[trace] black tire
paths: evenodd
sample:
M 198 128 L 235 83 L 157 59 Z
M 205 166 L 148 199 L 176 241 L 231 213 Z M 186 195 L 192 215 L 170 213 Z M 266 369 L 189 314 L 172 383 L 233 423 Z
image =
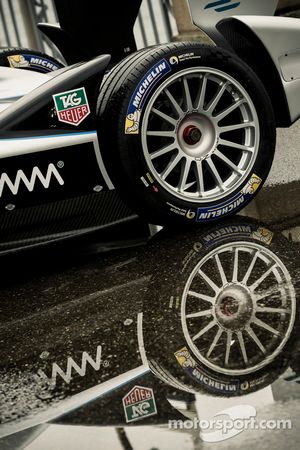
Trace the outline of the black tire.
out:
M 0 67 L 7 67 L 23 69 L 41 73 L 48 73 L 59 69 L 64 67 L 64 65 L 56 59 L 44 53 L 35 50 L 24 48 L 16 47 L 14 48 L 10 48 L 0 51 Z
M 148 49 L 135 58 L 121 62 L 107 78 L 104 85 L 111 85 L 110 89 L 101 89 L 98 102 L 98 125 L 99 137 L 104 160 L 113 182 L 123 198 L 132 209 L 152 223 L 164 225 L 185 224 L 211 221 L 236 213 L 248 204 L 260 190 L 270 171 L 274 155 L 276 139 L 275 121 L 271 103 L 262 83 L 251 69 L 238 58 L 226 51 L 219 48 L 200 45 L 199 43 L 178 43 Z M 170 79 L 178 74 L 177 83 L 184 70 L 188 75 L 194 70 L 203 70 L 204 67 L 228 77 L 236 83 L 246 95 L 252 108 L 250 118 L 254 113 L 257 123 L 256 127 L 249 126 L 242 130 L 229 132 L 240 136 L 239 139 L 246 140 L 246 135 L 256 136 L 255 156 L 243 157 L 249 149 L 226 148 L 220 142 L 220 133 L 216 135 L 208 154 L 202 157 L 192 157 L 191 169 L 189 175 L 196 177 L 196 167 L 198 159 L 206 177 L 204 190 L 214 192 L 213 182 L 218 183 L 208 163 L 208 159 L 215 161 L 216 151 L 221 149 L 227 160 L 218 162 L 222 179 L 218 188 L 220 192 L 216 197 L 212 194 L 203 201 L 197 194 L 201 185 L 200 181 L 185 182 L 181 196 L 176 194 L 176 182 L 162 182 L 160 170 L 166 162 L 159 161 L 160 169 L 151 164 L 152 152 L 148 155 L 142 140 L 147 128 L 145 124 L 149 117 L 150 126 L 154 126 L 151 102 Z M 192 114 L 189 110 L 182 119 L 177 118 L 175 111 L 168 113 L 176 124 L 174 128 L 176 140 L 183 137 L 188 148 L 203 145 L 204 133 L 192 127 L 182 128 L 182 122 L 191 120 L 191 116 L 203 117 L 205 112 Z M 236 183 L 223 191 L 223 183 L 230 183 L 230 171 L 238 159 L 244 157 L 244 175 L 236 175 Z M 183 178 L 183 158 L 171 174 L 175 178 Z M 155 110 L 158 103 L 162 113 L 168 106 L 168 102 L 162 99 L 162 93 L 155 101 Z M 231 85 L 225 93 L 233 101 L 237 101 L 238 95 Z M 167 145 L 166 137 L 158 137 L 161 146 Z M 162 119 L 160 124 L 162 128 L 156 131 L 169 131 Z M 150 136 L 145 139 L 152 139 L 152 145 L 158 145 L 157 137 Z M 145 81 L 147 77 L 151 80 L 149 88 L 145 87 Z M 211 80 L 210 92 L 217 82 Z M 135 123 L 129 128 L 129 116 Z M 179 98 L 182 108 L 184 110 L 184 99 Z M 136 95 L 138 89 L 147 93 Z M 192 79 L 189 86 L 190 90 L 194 88 Z M 235 114 L 242 116 L 239 108 Z M 133 112 L 134 102 L 138 109 Z M 176 157 L 172 152 L 170 161 Z M 217 111 L 217 107 L 212 110 L 212 115 Z M 228 130 L 223 141 L 228 139 Z M 196 192 L 187 193 L 189 189 Z
M 293 360 L 295 349 L 299 349 L 299 310 L 296 299 L 297 270 L 294 266 L 295 254 L 288 241 L 279 234 L 274 234 L 254 222 L 245 221 L 229 221 L 224 225 L 215 226 L 200 232 L 178 235 L 166 240 L 164 254 L 164 269 L 153 277 L 143 307 L 143 331 L 145 351 L 152 371 L 161 379 L 171 386 L 188 391 L 206 392 L 216 396 L 241 396 L 260 390 L 275 381 L 289 366 Z M 186 336 L 193 336 L 206 327 L 216 317 L 220 324 L 220 299 L 227 301 L 230 284 L 229 274 L 233 274 L 233 268 L 230 264 L 229 253 L 234 254 L 235 248 L 240 248 L 238 263 L 238 280 L 235 284 L 235 297 L 238 302 L 244 296 L 240 292 L 242 281 L 256 251 L 260 252 L 246 287 L 268 269 L 268 261 L 277 259 L 278 267 L 262 284 L 256 294 L 263 290 L 269 295 L 260 301 L 254 315 L 282 333 L 281 337 L 275 337 L 268 331 L 256 325 L 250 316 L 256 306 L 249 308 L 236 317 L 226 314 L 226 318 L 232 319 L 232 325 L 227 324 L 224 330 L 232 328 L 231 351 L 227 368 L 224 365 L 227 332 L 223 331 L 211 354 L 207 356 L 208 352 L 221 325 L 216 325 L 191 344 L 192 340 Z M 210 309 L 210 304 L 189 294 L 190 290 L 211 297 L 213 292 L 198 274 L 189 285 L 193 272 L 200 267 L 222 291 L 213 305 L 214 313 L 207 317 L 201 317 L 185 320 L 184 315 Z M 262 313 L 258 309 L 274 307 L 278 308 L 286 299 L 292 313 L 281 316 L 277 313 Z M 237 336 L 237 331 L 242 331 L 248 360 L 248 367 L 244 362 Z M 265 347 L 265 353 L 261 352 L 254 341 L 246 334 L 249 325 Z M 227 285 L 220 278 L 216 260 L 208 259 L 213 254 L 217 254 L 227 277 Z M 160 259 L 159 246 L 155 243 L 148 257 L 150 259 Z M 280 276 L 287 276 L 286 283 L 280 283 Z M 185 329 L 182 325 L 189 322 Z M 249 257 L 246 249 L 250 249 Z

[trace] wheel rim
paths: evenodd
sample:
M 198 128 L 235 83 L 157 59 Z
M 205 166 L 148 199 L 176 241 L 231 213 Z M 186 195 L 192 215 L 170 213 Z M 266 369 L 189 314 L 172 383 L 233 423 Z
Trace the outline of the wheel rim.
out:
M 295 294 L 289 273 L 280 259 L 269 250 L 255 243 L 227 244 L 211 252 L 195 268 L 191 274 L 184 290 L 181 309 L 181 322 L 185 338 L 194 355 L 206 366 L 220 373 L 231 375 L 243 375 L 259 370 L 270 363 L 282 350 L 290 336 L 294 325 L 296 308 Z
M 146 161 L 157 182 L 170 193 L 183 200 L 203 203 L 220 200 L 233 192 L 242 185 L 251 172 L 258 154 L 260 133 L 258 117 L 253 103 L 243 86 L 227 74 L 211 68 L 195 68 L 184 70 L 172 76 L 159 87 L 147 106 L 142 124 L 142 145 Z

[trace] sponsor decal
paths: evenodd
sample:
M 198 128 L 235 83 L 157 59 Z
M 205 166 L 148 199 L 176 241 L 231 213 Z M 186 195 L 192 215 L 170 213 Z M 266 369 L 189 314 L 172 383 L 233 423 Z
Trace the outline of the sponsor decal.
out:
M 273 241 L 274 233 L 269 230 L 262 227 L 259 228 L 253 232 L 251 237 L 267 245 L 271 245 L 272 241 Z
M 13 195 L 18 195 L 21 184 L 26 187 L 29 192 L 33 192 L 37 183 L 41 184 L 45 189 L 49 189 L 52 179 L 56 180 L 61 186 L 64 185 L 64 181 L 55 165 L 52 162 L 48 167 L 46 175 L 43 174 L 39 168 L 40 167 L 35 166 L 32 170 L 31 176 L 27 177 L 22 169 L 18 170 L 15 179 L 13 180 L 9 177 L 7 173 L 2 173 L 0 177 L 0 199 L 2 196 L 3 192 L 5 188 L 10 190 Z
M 102 346 L 98 345 L 96 352 L 96 356 L 94 360 L 87 352 L 83 352 L 81 358 L 81 363 L 77 364 L 72 357 L 68 357 L 67 360 L 66 370 L 62 369 L 57 363 L 52 363 L 52 372 L 51 377 L 48 377 L 44 371 L 40 369 L 37 375 L 38 381 L 45 381 L 53 390 L 56 386 L 58 378 L 61 378 L 65 383 L 70 384 L 73 379 L 74 374 L 76 374 L 83 378 L 86 374 L 88 365 L 92 367 L 95 371 L 99 371 L 102 366 L 108 366 L 108 361 L 102 361 Z
M 201 368 L 199 366 L 190 354 L 190 353 L 186 347 L 185 347 L 178 351 L 174 354 L 178 362 L 188 375 L 204 387 L 214 391 L 233 394 L 238 392 L 240 385 L 239 380 L 231 380 L 229 381 L 221 380 L 208 374 Z
M 57 94 L 53 96 L 56 111 L 58 116 L 58 120 L 61 122 L 77 126 L 85 120 L 90 113 L 90 109 L 86 93 L 85 88 L 81 88 Z
M 238 209 L 253 196 L 261 184 L 263 180 L 256 175 L 254 173 L 241 192 L 237 194 L 229 200 L 219 205 L 207 208 L 199 208 L 197 214 L 197 222 L 214 220 L 218 218 L 227 216 L 232 214 Z
M 153 88 L 158 82 L 162 78 L 172 70 L 168 62 L 164 59 L 163 59 L 153 67 L 150 70 L 139 84 L 136 89 L 130 101 L 126 117 L 125 128 L 125 134 L 139 134 L 140 121 L 142 109 L 147 98 Z
M 193 259 L 193 257 L 201 251 L 203 247 L 203 245 L 201 242 L 198 242 L 194 243 L 193 247 L 185 257 L 183 260 L 183 266 L 180 272 L 180 273 L 184 273 L 191 260 Z
M 60 67 L 58 66 L 52 61 L 44 57 L 39 56 L 35 55 L 25 54 L 21 55 L 17 54 L 13 55 L 7 57 L 10 67 L 14 68 L 31 69 L 37 69 L 42 72 L 46 73 L 54 71 L 59 69 Z
M 268 379 L 270 374 L 268 373 L 259 378 L 251 380 L 247 380 L 241 383 L 240 388 L 240 390 L 244 392 L 252 389 L 262 385 L 266 383 L 269 384 Z
M 219 0 L 208 3 L 204 8 L 205 9 L 213 9 L 217 12 L 221 13 L 226 11 L 234 9 L 240 6 L 241 2 L 237 2 L 232 0 Z
M 149 173 L 148 172 L 144 178 L 144 176 L 140 178 L 140 179 L 145 187 L 147 188 L 151 187 L 153 192 L 156 193 L 160 192 L 159 191 L 158 187 L 155 185 L 154 184 L 154 180 L 151 174 Z
M 169 61 L 171 65 L 178 65 L 178 64 L 187 60 L 196 59 L 200 59 L 203 57 L 200 55 L 196 55 L 193 53 L 187 53 L 183 54 L 176 56 L 175 55 L 170 58 Z
M 254 229 L 250 226 L 240 225 L 232 225 L 230 226 L 223 227 L 215 231 L 208 234 L 202 238 L 203 241 L 206 247 L 207 247 L 216 243 L 217 243 L 227 237 L 232 238 L 240 237 L 241 238 L 246 237 L 250 237 Z
M 134 422 L 148 417 L 157 414 L 157 411 L 154 394 L 152 389 L 147 387 L 135 386 L 130 392 L 123 397 L 122 401 L 126 419 L 126 423 Z
M 196 217 L 196 212 L 192 210 L 189 210 L 186 215 L 187 219 L 192 220 Z
M 194 220 L 197 214 L 196 211 L 183 209 L 176 206 L 168 202 L 167 201 L 167 206 L 169 206 L 171 212 L 177 215 L 179 215 L 183 217 L 185 217 L 189 220 Z
M 144 186 L 148 188 L 149 186 L 149 184 L 144 177 L 141 177 L 141 180 L 144 185 Z

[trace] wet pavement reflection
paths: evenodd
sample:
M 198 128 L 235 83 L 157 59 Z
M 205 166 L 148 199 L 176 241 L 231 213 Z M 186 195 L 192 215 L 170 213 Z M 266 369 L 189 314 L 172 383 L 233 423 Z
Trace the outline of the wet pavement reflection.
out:
M 221 448 L 252 447 L 255 442 L 263 448 L 298 448 L 299 422 L 300 344 L 298 303 L 300 275 L 300 222 L 281 223 L 270 226 L 245 217 L 238 217 L 218 224 L 179 232 L 163 229 L 142 246 L 107 253 L 99 252 L 97 240 L 82 243 L 78 241 L 3 259 L 0 300 L 0 331 L 1 353 L 0 380 L 0 449 L 6 449 L 106 449 L 205 449 L 217 444 Z M 286 420 L 287 429 L 282 429 L 274 420 Z

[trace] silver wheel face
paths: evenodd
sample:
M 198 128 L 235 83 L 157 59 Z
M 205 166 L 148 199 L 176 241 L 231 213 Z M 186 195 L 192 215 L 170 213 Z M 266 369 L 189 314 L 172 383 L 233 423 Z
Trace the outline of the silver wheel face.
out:
M 201 67 L 184 70 L 167 79 L 156 91 L 146 109 L 142 124 L 142 143 L 144 155 L 149 168 L 160 185 L 176 197 L 184 200 L 202 203 L 220 200 L 235 191 L 251 173 L 258 153 L 260 137 L 259 120 L 252 100 L 241 84 L 226 73 L 210 68 Z
M 282 350 L 289 338 L 294 326 L 296 310 L 295 292 L 288 271 L 282 262 L 274 253 L 258 244 L 247 242 L 233 244 L 227 244 L 212 251 L 197 265 L 191 274 L 184 290 L 181 309 L 181 319 L 184 335 L 189 347 L 196 357 L 207 367 L 215 371 L 229 375 L 242 375 L 254 372 L 268 365 Z

